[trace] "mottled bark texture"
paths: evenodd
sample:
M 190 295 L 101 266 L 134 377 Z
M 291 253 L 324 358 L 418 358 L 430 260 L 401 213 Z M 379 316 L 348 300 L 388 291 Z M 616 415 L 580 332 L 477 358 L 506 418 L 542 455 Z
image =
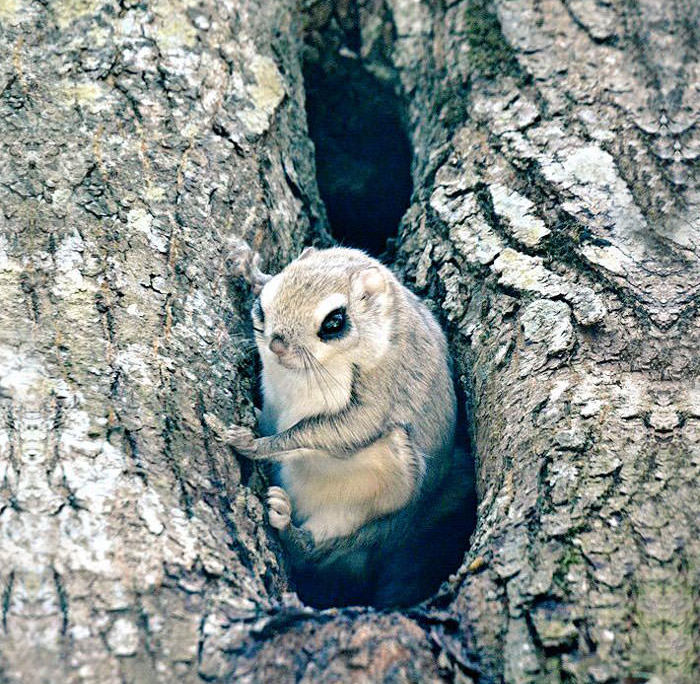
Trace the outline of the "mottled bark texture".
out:
M 700 4 L 681 1 L 595 2 L 567 0 L 471 0 L 446 4 L 439 11 L 414 2 L 391 2 L 397 36 L 391 53 L 409 101 L 417 196 L 403 227 L 401 246 L 405 274 L 446 310 L 465 383 L 472 400 L 478 470 L 479 520 L 469 558 L 484 557 L 483 571 L 455 582 L 448 612 L 458 623 L 441 638 L 449 658 L 467 654 L 490 681 L 627 681 L 692 682 L 700 680 L 700 476 L 698 359 L 699 355 L 700 157 Z
M 6 681 L 239 681 L 617 681 L 696 682 L 700 676 L 700 488 L 698 356 L 699 128 L 698 4 L 689 0 L 559 0 L 302 2 L 279 1 L 119 3 L 0 0 L 2 148 L 0 152 L 0 507 L 1 671 Z M 247 292 L 228 277 L 229 264 L 251 244 L 274 270 L 325 229 L 305 130 L 300 62 L 302 20 L 313 59 L 329 61 L 342 47 L 403 95 L 414 153 L 414 201 L 402 225 L 395 261 L 409 284 L 433 300 L 448 324 L 459 375 L 470 400 L 480 499 L 478 526 L 463 566 L 434 600 L 417 610 L 379 614 L 370 610 L 316 611 L 299 607 L 290 595 L 256 490 L 260 477 L 212 440 L 201 417 L 204 410 L 240 422 L 252 422 L 253 356 L 246 336 Z
M 221 676 L 231 669 L 231 654 L 251 642 L 258 618 L 278 609 L 283 583 L 259 499 L 243 484 L 252 474 L 212 438 L 201 420 L 204 411 L 250 423 L 254 355 L 246 336 L 248 292 L 232 285 L 226 259 L 239 253 L 236 236 L 261 249 L 272 269 L 284 263 L 314 231 L 319 215 L 310 144 L 306 138 L 297 28 L 291 2 L 63 2 L 8 1 L 0 3 L 1 36 L 0 277 L 0 586 L 2 614 L 0 661 L 4 681 L 184 681 Z

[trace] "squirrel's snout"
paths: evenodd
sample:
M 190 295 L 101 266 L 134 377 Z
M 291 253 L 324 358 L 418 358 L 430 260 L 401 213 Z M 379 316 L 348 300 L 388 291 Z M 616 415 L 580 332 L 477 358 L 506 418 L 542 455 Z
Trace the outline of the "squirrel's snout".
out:
M 270 350 L 275 353 L 279 358 L 287 354 L 289 350 L 289 347 L 283 336 L 277 334 L 273 335 L 269 345 Z

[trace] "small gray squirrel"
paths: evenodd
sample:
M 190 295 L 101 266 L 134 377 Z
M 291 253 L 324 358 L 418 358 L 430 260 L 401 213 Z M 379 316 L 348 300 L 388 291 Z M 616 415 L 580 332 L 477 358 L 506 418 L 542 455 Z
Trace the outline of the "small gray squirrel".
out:
M 445 336 L 429 309 L 380 262 L 359 250 L 346 248 L 308 249 L 273 278 L 259 273 L 252 286 L 259 294 L 252 308 L 253 331 L 262 362 L 262 408 L 258 438 L 248 427 L 224 425 L 210 413 L 204 416 L 216 435 L 242 456 L 274 462 L 273 482 L 267 493 L 269 521 L 276 528 L 291 565 L 291 574 L 302 601 L 318 607 L 367 604 L 383 607 L 411 605 L 429 596 L 460 563 L 469 530 L 464 500 L 469 490 L 464 452 L 454 448 L 456 402 Z

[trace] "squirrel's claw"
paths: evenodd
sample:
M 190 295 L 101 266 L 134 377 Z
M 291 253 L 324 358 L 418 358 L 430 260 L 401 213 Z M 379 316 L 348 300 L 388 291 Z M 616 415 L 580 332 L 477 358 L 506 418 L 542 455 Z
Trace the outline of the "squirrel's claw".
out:
M 291 523 L 291 502 L 285 490 L 280 487 L 273 486 L 268 488 L 267 493 L 268 514 L 270 523 L 272 527 L 278 530 L 285 530 Z
M 217 417 L 207 412 L 203 417 L 205 421 L 212 431 L 217 439 L 230 446 L 239 453 L 247 457 L 254 457 L 257 450 L 255 435 L 251 429 L 243 426 L 235 425 L 227 426 Z

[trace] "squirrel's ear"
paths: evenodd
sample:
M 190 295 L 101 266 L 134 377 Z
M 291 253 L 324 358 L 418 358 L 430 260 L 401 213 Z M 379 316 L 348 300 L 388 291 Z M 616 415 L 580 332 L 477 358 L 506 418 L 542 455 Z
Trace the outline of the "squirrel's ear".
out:
M 254 252 L 248 266 L 248 280 L 251 286 L 251 290 L 255 296 L 258 296 L 267 282 L 272 279 L 272 275 L 264 273 L 260 270 L 260 253 Z
M 310 247 L 306 247 L 300 254 L 297 258 L 297 260 L 299 260 L 303 259 L 312 253 L 317 251 L 316 247 L 311 246 Z
M 253 294 L 257 297 L 261 292 L 267 282 L 272 279 L 272 276 L 268 274 L 263 274 L 261 273 L 254 282 L 251 283 L 251 290 Z
M 355 295 L 360 298 L 368 298 L 386 291 L 386 279 L 380 268 L 374 266 L 370 266 L 360 270 L 353 274 L 352 279 L 352 289 Z

